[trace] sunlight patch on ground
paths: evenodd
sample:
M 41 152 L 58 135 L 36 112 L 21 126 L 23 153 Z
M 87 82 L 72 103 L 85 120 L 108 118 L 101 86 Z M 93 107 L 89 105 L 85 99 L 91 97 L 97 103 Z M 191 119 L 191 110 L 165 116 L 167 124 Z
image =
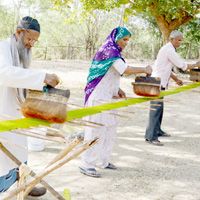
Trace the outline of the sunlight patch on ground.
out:
M 129 145 L 123 144 L 119 144 L 119 147 L 125 149 L 138 152 L 142 152 L 144 151 L 140 149 Z

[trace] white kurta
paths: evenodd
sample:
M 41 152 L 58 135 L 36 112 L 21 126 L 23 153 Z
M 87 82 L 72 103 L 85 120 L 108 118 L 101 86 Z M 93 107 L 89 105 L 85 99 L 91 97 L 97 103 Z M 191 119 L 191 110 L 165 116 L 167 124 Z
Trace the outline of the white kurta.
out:
M 171 42 L 169 42 L 160 49 L 157 56 L 156 60 L 153 66 L 152 76 L 155 77 L 160 77 L 161 79 L 161 84 L 164 88 L 167 87 L 170 77 L 172 71 L 172 67 L 175 66 L 184 70 L 188 69 L 187 68 L 187 64 L 184 61 L 177 53 L 174 47 Z
M 85 130 L 84 140 L 86 141 L 91 140 L 97 137 L 99 138 L 99 142 L 96 145 L 85 152 L 82 157 L 82 167 L 87 168 L 94 168 L 98 166 L 103 168 L 107 166 L 109 161 L 115 139 L 116 133 L 116 124 L 117 126 L 116 116 L 109 114 L 115 111 L 108 111 L 110 112 L 105 112 L 98 114 L 86 117 L 86 120 L 99 123 L 104 124 L 104 126 L 99 128 L 95 128 L 87 127 Z M 127 66 L 121 59 L 117 59 L 100 82 L 96 87 L 88 99 L 87 104 L 86 102 L 86 107 L 93 106 L 112 101 L 113 96 L 118 96 L 118 93 L 120 81 L 120 77 L 124 72 L 126 70 Z
M 42 90 L 46 73 L 41 71 L 37 71 L 32 69 L 25 69 L 18 67 L 12 65 L 11 47 L 10 40 L 0 42 L 0 118 L 4 118 L 7 116 L 13 118 L 18 118 L 22 117 L 16 96 L 15 88 L 25 88 L 29 89 Z M 14 144 L 2 143 L 22 162 L 27 161 L 27 144 L 26 137 L 11 133 L 8 132 L 4 133 L 0 132 L 0 140 L 4 139 Z M 0 176 L 6 175 L 10 170 L 17 167 L 0 149 Z M 16 145 L 22 146 L 20 147 Z

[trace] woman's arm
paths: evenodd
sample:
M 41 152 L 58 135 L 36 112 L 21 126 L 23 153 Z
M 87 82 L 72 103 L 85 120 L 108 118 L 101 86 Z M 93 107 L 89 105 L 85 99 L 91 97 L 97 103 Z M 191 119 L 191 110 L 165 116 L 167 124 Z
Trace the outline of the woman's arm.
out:
M 152 71 L 152 67 L 150 66 L 144 67 L 146 68 L 136 67 L 132 67 L 128 66 L 124 72 L 125 75 L 128 75 L 141 73 L 145 73 L 149 75 L 151 75 Z

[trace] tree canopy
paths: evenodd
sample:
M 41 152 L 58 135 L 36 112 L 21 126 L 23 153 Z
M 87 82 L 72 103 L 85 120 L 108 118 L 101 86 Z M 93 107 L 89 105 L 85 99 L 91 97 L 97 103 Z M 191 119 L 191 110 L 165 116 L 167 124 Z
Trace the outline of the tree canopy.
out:
M 171 31 L 176 29 L 180 27 L 181 25 L 186 23 L 191 20 L 194 19 L 199 12 L 200 6 L 200 0 L 172 0 L 168 1 L 164 0 L 79 0 L 83 5 L 84 9 L 89 12 L 93 10 L 105 10 L 109 11 L 113 9 L 122 7 L 124 10 L 124 20 L 129 16 L 134 15 L 139 15 L 149 20 L 154 20 L 156 23 L 163 36 L 164 41 L 166 41 Z M 71 0 L 52 0 L 56 6 L 64 6 L 72 4 L 75 1 Z
M 145 0 L 141 1 L 137 0 L 133 1 L 121 0 L 103 0 L 99 1 L 95 0 L 23 0 L 13 0 L 13 4 L 6 3 L 6 0 L 0 1 L 0 15 L 2 19 L 0 23 L 1 30 L 0 39 L 6 38 L 13 34 L 20 18 L 24 16 L 29 15 L 38 19 L 41 25 L 41 34 L 39 40 L 34 49 L 33 54 L 36 58 L 45 59 L 90 59 L 103 42 L 112 29 L 120 25 L 124 25 L 133 33 L 129 44 L 123 53 L 126 58 L 133 59 L 154 59 L 163 43 L 160 29 L 154 16 L 165 13 L 165 17 L 169 25 L 172 21 L 172 14 L 177 15 L 178 6 L 174 6 L 176 1 L 180 5 L 179 1 L 171 0 L 173 2 L 157 0 L 156 2 L 160 7 L 155 13 L 151 14 L 150 6 L 150 2 L 155 2 L 155 0 L 150 1 Z M 180 50 L 183 57 L 190 58 L 198 58 L 200 55 L 199 47 L 200 37 L 199 33 L 200 23 L 200 18 L 196 17 L 193 8 L 192 20 L 183 26 L 180 26 L 180 30 L 184 33 L 184 42 Z M 193 6 L 198 10 L 197 0 Z M 184 8 L 182 4 L 182 9 Z

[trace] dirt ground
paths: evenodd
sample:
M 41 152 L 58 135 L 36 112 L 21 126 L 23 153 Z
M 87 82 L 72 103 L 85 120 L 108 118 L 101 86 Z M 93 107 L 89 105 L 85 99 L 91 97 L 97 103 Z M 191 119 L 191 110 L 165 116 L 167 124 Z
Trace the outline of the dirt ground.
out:
M 102 174 L 102 178 L 93 178 L 82 175 L 78 169 L 80 162 L 80 158 L 71 161 L 63 167 L 55 171 L 44 179 L 62 194 L 65 188 L 70 190 L 72 200 L 200 200 L 200 87 L 193 90 L 166 97 L 165 100 L 165 107 L 163 123 L 163 129 L 172 136 L 168 138 L 159 138 L 164 143 L 164 147 L 153 146 L 144 142 L 144 134 L 148 118 L 149 102 L 132 106 L 122 109 L 133 113 L 126 114 L 128 118 L 119 117 L 119 122 L 117 139 L 112 156 L 112 162 L 119 167 L 117 171 L 98 169 Z M 87 61 L 76 61 L 68 61 L 46 62 L 39 61 L 34 63 L 37 68 L 41 67 L 51 72 L 56 72 L 61 78 L 63 85 L 71 90 L 71 96 L 69 102 L 83 105 L 83 89 L 85 85 L 89 64 Z M 65 146 L 59 144 L 48 142 L 43 152 L 30 152 L 29 160 L 29 164 L 34 171 L 39 171 Z M 133 77 L 122 77 L 121 83 L 121 87 L 127 94 L 127 96 L 135 96 L 132 92 L 131 81 L 133 81 Z M 82 131 L 83 128 L 68 125 L 64 127 L 66 134 L 71 134 Z M 147 63 L 130 60 L 129 62 L 135 66 L 146 66 Z M 49 193 L 39 200 L 52 200 L 55 198 Z M 171 83 L 170 87 L 175 87 L 174 83 Z

